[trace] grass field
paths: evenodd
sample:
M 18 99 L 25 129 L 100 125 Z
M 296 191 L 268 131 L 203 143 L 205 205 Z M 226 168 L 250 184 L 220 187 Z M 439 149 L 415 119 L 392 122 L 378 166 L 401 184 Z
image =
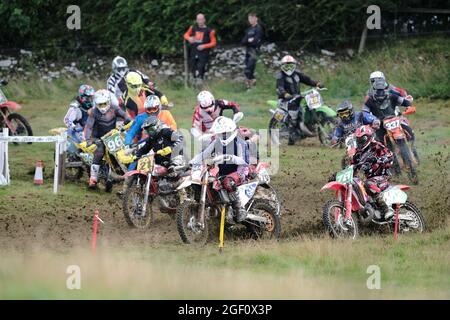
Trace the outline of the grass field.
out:
M 448 41 L 437 48 L 444 54 L 419 48 L 410 42 L 410 51 L 423 55 L 422 83 L 414 72 L 417 54 L 398 62 L 400 52 L 396 49 L 366 56 L 367 64 L 361 60 L 341 63 L 337 70 L 305 70 L 315 78 L 324 79 L 329 90 L 323 93 L 325 101 L 333 106 L 347 97 L 359 108 L 370 71 L 380 65 L 395 84 L 409 89 L 409 84 L 420 93 L 421 98 L 415 101 L 418 112 L 410 117 L 417 139 L 422 162 L 419 171 L 420 184 L 409 191 L 410 198 L 422 209 L 429 231 L 421 235 L 403 235 L 395 242 L 390 233 L 368 233 L 356 241 L 335 241 L 325 235 L 321 220 L 322 205 L 334 194 L 319 192 L 331 173 L 338 171 L 343 150 L 332 150 L 321 147 L 316 139 L 305 140 L 290 148 L 282 147 L 280 154 L 280 172 L 272 178 L 283 202 L 282 237 L 280 241 L 258 242 L 227 237 L 224 252 L 219 255 L 216 242 L 198 249 L 181 244 L 173 219 L 158 213 L 154 226 L 144 231 L 130 229 L 123 218 L 119 198 L 103 191 L 89 192 L 84 182 L 64 184 L 57 196 L 52 194 L 53 145 L 45 144 L 10 146 L 11 186 L 0 189 L 0 298 L 8 299 L 23 298 L 43 299 L 50 298 L 148 298 L 157 299 L 186 298 L 261 298 L 265 299 L 344 298 L 360 299 L 387 298 L 450 299 L 450 189 L 449 185 L 450 101 L 443 99 L 430 99 L 436 92 L 428 88 L 434 83 L 442 88 L 449 88 L 442 75 L 449 70 L 445 57 Z M 63 126 L 62 119 L 78 85 L 89 79 L 62 79 L 50 84 L 37 81 L 26 84 L 13 82 L 6 91 L 10 98 L 24 104 L 23 114 L 28 118 L 36 135 L 47 135 L 50 128 Z M 216 97 L 237 101 L 245 114 L 242 124 L 254 128 L 266 128 L 270 116 L 265 101 L 274 97 L 274 77 L 259 66 L 260 81 L 255 89 L 247 93 L 241 84 L 228 81 L 212 82 L 210 87 Z M 197 92 L 178 83 L 162 82 L 159 86 L 176 105 L 173 112 L 180 127 L 189 128 Z M 97 207 L 105 224 L 100 226 L 97 254 L 93 256 L 90 252 L 93 213 Z M 81 290 L 66 289 L 67 268 L 70 264 L 81 267 Z M 372 265 L 379 265 L 381 273 L 381 290 L 369 290 L 366 285 L 368 277 L 367 268 Z M 44 186 L 36 187 L 32 185 L 35 160 L 45 160 Z M 407 177 L 399 177 L 396 182 L 408 183 Z M 97 89 L 104 82 L 92 81 Z M 390 72 L 398 64 L 398 72 Z

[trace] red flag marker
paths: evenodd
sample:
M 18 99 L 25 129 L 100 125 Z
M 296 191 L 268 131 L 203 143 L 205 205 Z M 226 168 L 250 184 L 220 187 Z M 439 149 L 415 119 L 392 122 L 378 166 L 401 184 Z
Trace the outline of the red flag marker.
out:
M 91 249 L 92 247 L 92 253 L 95 254 L 96 248 L 97 235 L 98 219 L 98 209 L 96 209 L 93 221 L 93 235 Z
M 394 230 L 394 239 L 397 240 L 398 236 L 398 222 L 399 218 L 398 220 L 399 208 L 399 204 L 396 204 L 396 214 Z

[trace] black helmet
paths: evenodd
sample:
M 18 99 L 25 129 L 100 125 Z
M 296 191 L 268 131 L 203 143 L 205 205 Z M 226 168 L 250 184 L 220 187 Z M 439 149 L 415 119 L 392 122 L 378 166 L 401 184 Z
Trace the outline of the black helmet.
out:
M 142 129 L 146 131 L 149 136 L 152 137 L 156 136 L 161 130 L 163 126 L 161 121 L 156 117 L 155 116 L 151 116 L 146 119 L 141 127 Z
M 378 79 L 373 83 L 372 88 L 372 97 L 377 101 L 383 101 L 387 98 L 388 94 L 388 89 L 389 87 L 387 83 L 384 79 Z
M 347 100 L 346 100 L 339 104 L 338 106 L 336 112 L 337 110 L 337 115 L 344 121 L 346 122 L 351 120 L 352 119 L 354 114 L 353 107 L 351 102 Z

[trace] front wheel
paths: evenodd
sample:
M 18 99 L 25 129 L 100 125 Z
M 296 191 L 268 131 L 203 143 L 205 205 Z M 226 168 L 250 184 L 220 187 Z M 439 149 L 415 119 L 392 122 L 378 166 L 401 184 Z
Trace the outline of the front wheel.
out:
M 269 239 L 273 238 L 278 239 L 281 234 L 281 224 L 280 217 L 277 213 L 275 208 L 266 200 L 260 199 L 256 199 L 253 203 L 248 212 L 255 215 L 266 218 L 267 222 L 259 222 L 251 221 L 247 220 L 246 223 L 251 234 L 255 239 Z
M 8 121 L 11 122 L 10 135 L 17 136 L 33 136 L 32 128 L 31 127 L 27 120 L 22 115 L 15 113 L 13 113 L 8 116 Z M 14 142 L 15 145 L 19 144 L 16 142 Z M 31 145 L 31 142 L 27 143 Z
M 318 126 L 318 136 L 320 141 L 322 145 L 329 146 L 331 145 L 331 143 L 333 132 L 335 128 L 335 122 L 333 118 L 327 117 L 320 117 L 322 118 L 319 123 Z
M 289 130 L 287 122 L 279 121 L 276 119 L 272 117 L 269 123 L 269 131 L 271 142 L 276 145 L 280 144 L 282 140 L 287 140 L 289 137 Z M 275 133 L 278 128 L 278 134 Z
M 123 211 L 125 219 L 130 226 L 142 229 L 147 228 L 151 221 L 151 213 L 152 207 L 151 203 L 150 198 L 147 204 L 145 215 L 143 212 L 143 204 L 144 200 L 147 177 L 145 176 L 133 175 L 126 184 L 126 188 L 124 192 L 122 201 L 123 207 Z
M 335 200 L 329 200 L 325 205 L 323 211 L 323 220 L 325 227 L 329 233 L 333 238 L 346 238 L 357 239 L 359 232 L 357 214 L 353 212 L 348 220 L 345 219 L 346 210 L 343 202 Z
M 198 202 L 190 201 L 184 201 L 178 208 L 176 216 L 177 226 L 178 232 L 183 242 L 187 244 L 192 244 L 203 245 L 207 242 L 209 234 L 208 221 L 207 217 L 205 217 L 204 226 L 200 225 L 198 216 L 199 206 Z
M 401 139 L 403 140 L 397 140 L 396 142 L 399 149 L 399 152 L 406 168 L 407 169 L 408 177 L 413 184 L 417 185 L 419 182 L 415 164 L 413 160 L 412 152 L 411 151 L 406 141 L 406 140 Z

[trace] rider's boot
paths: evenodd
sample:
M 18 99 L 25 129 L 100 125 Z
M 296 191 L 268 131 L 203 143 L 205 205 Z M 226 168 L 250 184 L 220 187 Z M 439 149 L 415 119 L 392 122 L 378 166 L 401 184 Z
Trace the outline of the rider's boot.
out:
M 95 189 L 97 186 L 98 176 L 100 168 L 100 165 L 92 164 L 90 169 L 90 173 L 89 188 L 91 189 Z
M 247 212 L 241 206 L 241 204 L 238 193 L 237 191 L 230 193 L 229 195 L 231 202 L 232 207 L 236 217 L 236 222 L 239 223 L 245 220 L 247 215 Z
M 384 220 L 388 220 L 394 215 L 394 211 L 393 208 L 388 206 L 382 198 L 382 196 L 380 192 L 375 198 L 375 202 L 381 213 L 384 217 Z

